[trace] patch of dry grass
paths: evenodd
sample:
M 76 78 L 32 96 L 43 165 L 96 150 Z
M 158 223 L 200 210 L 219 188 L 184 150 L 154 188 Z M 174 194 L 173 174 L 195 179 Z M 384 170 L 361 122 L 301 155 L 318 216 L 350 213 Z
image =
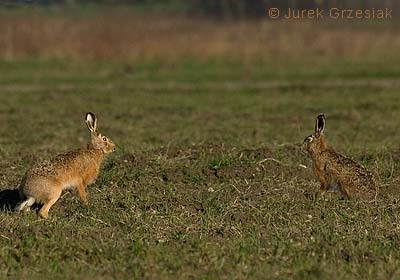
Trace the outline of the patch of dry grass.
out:
M 149 58 L 174 59 L 184 56 L 191 56 L 204 58 L 217 56 L 238 57 L 242 59 L 258 57 L 286 56 L 329 56 L 357 58 L 374 55 L 386 55 L 400 49 L 400 32 L 396 25 L 388 23 L 374 25 L 369 22 L 362 22 L 282 21 L 271 21 L 266 19 L 257 21 L 215 21 L 201 17 L 137 12 L 131 9 L 113 8 L 115 9 L 101 10 L 83 15 L 49 11 L 10 13 L 3 11 L 0 20 L 0 58 L 10 59 L 35 56 L 44 57 L 102 59 Z

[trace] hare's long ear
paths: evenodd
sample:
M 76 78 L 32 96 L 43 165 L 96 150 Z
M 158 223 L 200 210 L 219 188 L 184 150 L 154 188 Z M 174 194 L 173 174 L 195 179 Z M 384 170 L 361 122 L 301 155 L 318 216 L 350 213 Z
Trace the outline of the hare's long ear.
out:
M 322 113 L 318 115 L 316 119 L 315 129 L 315 133 L 318 134 L 322 134 L 324 130 L 325 126 L 325 121 L 324 114 Z
M 88 112 L 86 115 L 86 124 L 91 133 L 96 133 L 97 129 L 97 119 L 94 113 Z

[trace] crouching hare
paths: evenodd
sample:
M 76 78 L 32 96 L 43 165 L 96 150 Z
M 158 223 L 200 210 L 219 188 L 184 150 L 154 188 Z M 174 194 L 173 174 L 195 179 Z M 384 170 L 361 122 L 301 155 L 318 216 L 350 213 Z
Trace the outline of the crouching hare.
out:
M 378 191 L 378 187 L 373 174 L 362 166 L 351 159 L 340 154 L 326 144 L 324 132 L 325 124 L 325 119 L 323 113 L 317 116 L 315 127 L 315 133 L 307 137 L 303 142 L 304 147 L 312 159 L 313 163 L 313 170 L 321 185 L 315 197 L 321 192 L 329 191 L 338 193 L 346 199 L 350 199 L 354 198 L 368 201 L 372 201 L 376 199 Z
M 16 210 L 20 211 L 26 207 L 30 207 L 35 203 L 39 203 L 43 205 L 39 212 L 40 216 L 44 218 L 48 218 L 48 213 L 53 204 L 59 199 L 63 189 L 76 188 L 83 203 L 87 204 L 87 198 L 86 187 L 95 181 L 99 173 L 101 163 L 105 156 L 115 150 L 115 145 L 111 140 L 97 132 L 97 121 L 96 116 L 92 113 L 86 113 L 86 124 L 90 132 L 90 141 L 86 147 L 57 156 L 51 160 L 35 165 L 28 170 L 22 179 L 19 187 L 19 191 L 22 201 L 17 205 Z

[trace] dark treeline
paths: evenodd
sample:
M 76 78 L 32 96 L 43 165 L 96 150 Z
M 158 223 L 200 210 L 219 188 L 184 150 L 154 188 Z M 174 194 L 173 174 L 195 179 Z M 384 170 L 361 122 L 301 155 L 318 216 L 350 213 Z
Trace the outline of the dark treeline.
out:
M 393 14 L 398 14 L 400 6 L 400 0 L 35 0 L 0 0 L 0 5 L 44 5 L 65 4 L 69 5 L 94 3 L 105 4 L 110 4 L 137 5 L 147 7 L 151 9 L 152 6 L 161 7 L 170 7 L 180 8 L 190 12 L 197 12 L 217 17 L 260 17 L 265 16 L 266 12 L 269 8 L 278 8 L 281 10 L 285 10 L 289 8 L 298 9 L 313 9 L 317 8 L 328 9 L 333 7 L 338 8 L 369 9 L 389 8 L 393 10 Z

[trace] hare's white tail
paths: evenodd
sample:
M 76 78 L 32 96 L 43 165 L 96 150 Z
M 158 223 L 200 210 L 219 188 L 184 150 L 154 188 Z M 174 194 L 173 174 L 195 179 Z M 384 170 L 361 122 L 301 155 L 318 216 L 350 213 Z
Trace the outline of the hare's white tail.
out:
M 19 203 L 18 204 L 15 208 L 14 210 L 19 212 L 20 211 L 24 209 L 26 207 L 30 207 L 35 203 L 35 199 L 32 197 L 30 197 L 25 200 L 24 200 Z

